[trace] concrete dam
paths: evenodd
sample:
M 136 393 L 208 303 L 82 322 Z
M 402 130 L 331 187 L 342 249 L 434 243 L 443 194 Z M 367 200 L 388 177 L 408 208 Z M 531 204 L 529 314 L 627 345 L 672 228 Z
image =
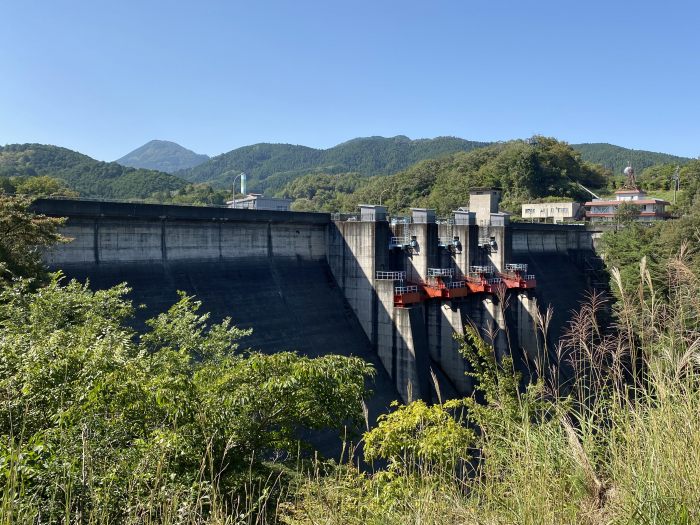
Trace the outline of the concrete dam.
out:
M 238 327 L 253 328 L 253 334 L 241 342 L 241 347 L 269 352 L 292 350 L 311 356 L 333 353 L 360 357 L 374 364 L 377 371 L 370 407 L 370 419 L 387 410 L 391 401 L 422 398 L 428 401 L 449 397 L 470 393 L 471 385 L 453 333 L 462 333 L 469 323 L 477 327 L 501 354 L 510 353 L 525 373 L 542 354 L 543 336 L 535 321 L 538 309 L 551 304 L 555 312 L 548 337 L 555 341 L 593 279 L 585 270 L 595 256 L 592 232 L 581 226 L 510 223 L 507 214 L 489 212 L 488 221 L 478 220 L 475 212 L 459 210 L 448 220 L 437 221 L 432 210 L 414 209 L 411 217 L 391 219 L 382 206 L 362 206 L 359 214 L 343 218 L 329 214 L 104 202 L 63 199 L 40 199 L 32 205 L 35 212 L 68 219 L 61 233 L 74 240 L 46 251 L 45 259 L 49 267 L 100 289 L 127 282 L 132 289 L 129 296 L 137 306 L 135 329 L 143 331 L 145 320 L 167 310 L 177 299 L 178 289 L 197 297 L 214 323 L 229 316 Z

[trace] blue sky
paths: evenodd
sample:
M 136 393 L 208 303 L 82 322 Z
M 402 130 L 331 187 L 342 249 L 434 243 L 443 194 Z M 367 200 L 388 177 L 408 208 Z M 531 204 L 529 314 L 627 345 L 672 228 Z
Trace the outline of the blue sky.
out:
M 0 144 L 36 142 L 67 146 L 102 160 L 113 160 L 153 138 L 172 140 L 196 151 L 212 155 L 255 142 L 286 142 L 324 148 L 358 136 L 403 134 L 415 138 L 451 135 L 474 140 L 505 140 L 543 134 L 574 142 L 604 142 L 695 157 L 700 155 L 700 6 L 697 2 L 555 1 L 402 0 L 346 1 L 136 1 L 4 0 L 0 5 Z

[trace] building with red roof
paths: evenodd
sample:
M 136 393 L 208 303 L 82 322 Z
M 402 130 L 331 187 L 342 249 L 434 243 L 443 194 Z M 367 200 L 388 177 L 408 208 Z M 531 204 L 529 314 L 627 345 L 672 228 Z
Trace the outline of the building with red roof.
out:
M 640 212 L 638 220 L 645 221 L 662 220 L 668 218 L 668 214 L 665 209 L 670 203 L 662 199 L 647 197 L 646 193 L 639 189 L 622 189 L 615 192 L 615 200 L 595 199 L 584 204 L 586 211 L 586 218 L 592 222 L 614 222 L 618 207 L 623 203 L 627 202 L 638 206 Z

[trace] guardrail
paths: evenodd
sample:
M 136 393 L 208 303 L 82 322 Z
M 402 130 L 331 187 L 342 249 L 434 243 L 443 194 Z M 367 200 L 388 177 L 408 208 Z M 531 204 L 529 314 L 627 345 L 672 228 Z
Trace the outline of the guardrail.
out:
M 343 213 L 331 213 L 331 220 L 338 222 L 358 222 L 360 219 L 357 214 Z
M 402 271 L 377 271 L 376 274 L 375 279 L 380 280 L 405 280 L 406 276 L 406 272 Z
M 474 266 L 469 266 L 469 273 L 476 273 L 491 274 L 495 272 L 495 268 L 492 266 L 484 266 L 476 265 Z
M 126 198 L 122 199 L 95 197 L 67 196 L 63 195 L 39 195 L 17 194 L 12 194 L 16 196 L 38 199 L 78 201 L 89 202 L 102 202 L 128 204 L 142 204 L 159 205 L 186 206 L 198 208 L 209 208 L 232 209 L 227 205 L 208 204 L 178 203 L 166 202 L 161 202 L 156 200 L 133 198 L 130 199 Z
M 417 285 L 409 285 L 405 286 L 401 286 L 395 287 L 395 294 L 397 295 L 401 295 L 405 294 L 418 292 L 418 289 Z
M 505 269 L 508 271 L 517 271 L 525 273 L 528 269 L 528 265 L 526 264 L 509 263 L 505 265 Z
M 428 268 L 428 276 L 435 277 L 453 277 L 454 269 L 438 268 Z

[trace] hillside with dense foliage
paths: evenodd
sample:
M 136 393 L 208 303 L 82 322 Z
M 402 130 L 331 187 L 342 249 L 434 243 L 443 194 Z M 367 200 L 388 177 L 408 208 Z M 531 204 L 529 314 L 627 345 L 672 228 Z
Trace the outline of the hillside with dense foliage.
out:
M 60 188 L 64 187 L 86 197 L 125 199 L 141 199 L 146 198 L 159 191 L 170 191 L 182 188 L 186 185 L 185 181 L 173 175 L 157 171 L 125 167 L 114 162 L 102 162 L 77 152 L 61 147 L 38 144 L 17 144 L 0 147 L 0 186 L 16 185 L 27 182 L 27 180 L 41 176 L 55 180 Z
M 203 163 L 209 160 L 209 156 L 202 154 L 198 154 L 175 143 L 170 141 L 158 140 L 152 140 L 115 161 L 124 166 L 136 168 L 141 168 L 160 171 L 170 173 L 180 170 L 194 167 Z
M 34 144 L 0 146 L 0 191 L 32 195 L 57 195 L 140 200 L 151 202 L 222 206 L 229 197 L 233 178 L 242 171 L 248 173 L 248 191 L 260 191 L 296 199 L 295 209 L 321 211 L 352 211 L 358 202 L 387 201 L 394 211 L 404 211 L 411 206 L 434 206 L 444 213 L 452 206 L 465 204 L 467 191 L 470 186 L 496 185 L 504 189 L 505 205 L 515 212 L 522 200 L 545 198 L 589 198 L 575 183 L 579 182 L 594 190 L 611 191 L 623 184 L 624 176 L 596 165 L 588 159 L 609 163 L 608 151 L 618 152 L 620 157 L 631 158 L 644 188 L 652 190 L 670 190 L 673 172 L 678 164 L 685 165 L 689 159 L 604 145 L 587 144 L 571 146 L 544 137 L 491 144 L 468 141 L 451 137 L 417 140 L 400 136 L 391 138 L 373 137 L 355 139 L 326 150 L 285 144 L 259 144 L 243 147 L 213 158 L 193 168 L 178 171 L 176 175 L 154 170 L 126 167 L 114 162 L 101 162 L 74 151 L 54 146 Z M 168 150 L 172 144 L 179 153 L 190 151 L 165 141 L 153 141 L 137 151 L 145 160 L 163 146 Z M 670 165 L 658 163 L 672 158 Z M 624 152 L 642 155 L 635 158 Z
M 296 209 L 336 211 L 353 212 L 358 204 L 384 202 L 392 213 L 404 213 L 411 207 L 433 207 L 441 214 L 446 214 L 460 206 L 468 205 L 470 188 L 483 186 L 503 188 L 503 209 L 519 213 L 520 202 L 542 198 L 587 199 L 589 195 L 577 184 L 581 184 L 593 190 L 606 188 L 611 174 L 599 167 L 582 160 L 581 155 L 566 143 L 544 137 L 534 137 L 530 140 L 500 143 L 466 152 L 459 152 L 436 159 L 424 160 L 395 175 L 374 177 L 367 179 L 344 176 L 312 175 L 294 181 L 280 191 L 279 195 L 303 199 L 294 205 Z
M 624 168 L 630 165 L 639 173 L 651 166 L 670 163 L 677 165 L 682 165 L 686 163 L 691 159 L 668 154 L 648 151 L 631 149 L 605 143 L 584 143 L 582 144 L 572 144 L 573 148 L 581 153 L 581 158 L 585 161 L 600 165 L 611 171 L 616 175 L 622 174 Z
M 423 159 L 435 158 L 459 151 L 469 151 L 487 144 L 450 137 L 440 137 L 433 139 L 412 140 L 404 136 L 389 138 L 379 137 L 357 138 L 325 150 L 289 144 L 258 144 L 242 147 L 215 157 L 203 164 L 194 168 L 177 172 L 178 176 L 192 182 L 206 182 L 218 187 L 230 186 L 235 176 L 244 171 L 248 175 L 248 190 L 259 192 L 276 192 L 286 184 L 301 176 L 314 173 L 333 174 L 353 172 L 364 176 L 387 175 L 400 171 Z

